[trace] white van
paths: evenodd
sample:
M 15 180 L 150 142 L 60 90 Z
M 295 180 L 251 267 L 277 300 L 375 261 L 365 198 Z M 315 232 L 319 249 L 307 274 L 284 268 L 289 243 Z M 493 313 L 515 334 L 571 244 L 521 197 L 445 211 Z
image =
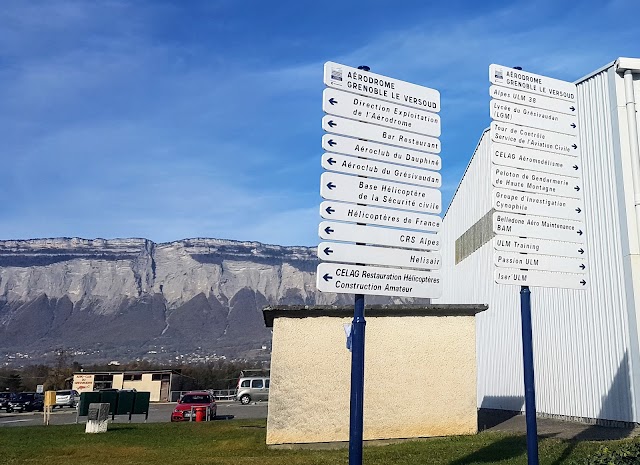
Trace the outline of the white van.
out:
M 252 402 L 261 401 L 268 401 L 269 392 L 270 378 L 268 377 L 241 377 L 238 381 L 237 390 L 234 399 L 244 405 L 248 405 Z

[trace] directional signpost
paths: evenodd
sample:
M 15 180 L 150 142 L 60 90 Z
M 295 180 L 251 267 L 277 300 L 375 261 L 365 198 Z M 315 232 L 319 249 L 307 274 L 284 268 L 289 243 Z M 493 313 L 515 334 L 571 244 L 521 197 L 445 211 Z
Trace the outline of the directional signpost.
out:
M 326 200 L 321 203 L 320 214 L 324 220 L 319 224 L 319 235 L 324 241 L 318 247 L 318 257 L 325 262 L 318 265 L 316 288 L 322 292 L 355 294 L 354 320 L 352 326 L 352 354 L 349 465 L 362 464 L 364 352 L 364 295 L 377 295 L 428 298 L 439 297 L 443 291 L 439 270 L 441 265 L 439 229 L 441 225 L 439 214 L 442 209 L 440 167 L 440 100 L 439 91 L 369 72 L 367 67 L 355 68 L 328 61 L 324 68 L 323 110 L 327 113 L 322 120 L 322 127 L 327 132 L 322 139 L 323 154 L 321 162 L 325 171 L 321 177 L 321 196 Z
M 586 240 L 584 192 L 577 113 L 576 86 L 571 83 L 498 65 L 492 64 L 489 69 L 491 102 L 490 107 L 491 118 L 492 204 L 496 211 L 493 215 L 494 245 L 494 279 L 497 284 L 520 285 L 526 420 L 527 424 L 527 453 L 529 465 L 538 465 L 538 456 L 531 316 L 530 286 L 554 288 L 585 289 L 589 281 L 589 268 L 586 257 Z
M 581 243 L 586 243 L 584 191 L 577 117 L 576 86 L 571 83 L 498 65 L 492 64 L 490 68 L 490 94 L 493 98 L 490 103 L 492 119 L 491 133 L 492 183 L 493 187 L 492 200 L 495 211 L 493 224 L 495 234 Z M 530 275 L 526 285 L 538 285 L 546 287 L 556 279 L 556 286 L 577 289 L 586 288 L 589 280 L 584 277 L 562 280 L 559 271 L 579 274 L 568 267 L 561 270 L 556 267 L 538 268 L 538 273 Z M 570 248 L 555 247 L 559 259 L 572 257 Z M 520 251 L 520 253 L 536 253 L 532 251 Z M 495 280 L 505 285 L 505 280 Z M 540 279 L 540 284 L 536 284 L 535 279 Z

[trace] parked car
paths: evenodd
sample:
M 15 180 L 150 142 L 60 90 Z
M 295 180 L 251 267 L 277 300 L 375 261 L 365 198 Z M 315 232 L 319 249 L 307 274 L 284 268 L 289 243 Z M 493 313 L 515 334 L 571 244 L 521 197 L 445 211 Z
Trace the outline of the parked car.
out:
M 54 407 L 58 407 L 62 408 L 66 406 L 73 408 L 79 403 L 80 398 L 80 394 L 75 390 L 57 390 L 56 393 L 56 402 Z
M 234 399 L 244 405 L 248 405 L 253 401 L 263 401 L 268 400 L 269 394 L 270 377 L 241 377 L 238 382 L 237 391 Z
M 15 395 L 14 393 L 10 392 L 0 392 L 0 410 L 4 409 L 8 411 L 9 402 Z
M 15 397 L 9 401 L 9 404 L 7 408 L 7 412 L 11 412 L 15 411 L 20 412 L 30 412 L 35 410 L 44 411 L 44 398 L 43 394 L 32 392 L 23 392 L 15 395 Z
M 205 415 L 208 415 L 208 420 L 212 420 L 215 419 L 217 408 L 214 398 L 206 391 L 192 391 L 184 394 L 179 401 L 171 415 L 171 421 L 188 421 L 192 420 L 192 415 L 196 416 L 196 408 L 205 408 Z

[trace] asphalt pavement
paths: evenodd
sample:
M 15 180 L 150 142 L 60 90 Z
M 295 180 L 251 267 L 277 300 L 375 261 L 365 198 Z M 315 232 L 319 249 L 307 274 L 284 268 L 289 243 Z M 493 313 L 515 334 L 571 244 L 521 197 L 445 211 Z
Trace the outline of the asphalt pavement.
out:
M 636 437 L 640 436 L 640 428 L 628 425 L 606 426 L 584 423 L 584 422 L 538 417 L 536 421 L 537 425 L 537 433 L 539 438 L 555 438 L 559 439 L 581 441 L 585 440 L 590 441 L 615 440 Z M 507 411 L 482 409 L 478 412 L 478 431 L 489 431 L 515 433 L 525 435 L 527 429 L 525 415 Z
M 239 419 L 262 419 L 267 417 L 268 402 L 261 402 L 245 405 L 230 401 L 218 401 L 217 406 L 217 412 L 216 421 Z M 1 412 L 0 417 L 0 427 L 44 425 L 44 416 L 42 412 L 9 413 Z M 50 419 L 50 425 L 76 424 L 76 418 L 79 423 L 86 423 L 87 417 L 77 417 L 76 410 L 69 408 L 53 409 Z M 162 422 L 169 422 L 171 413 L 175 407 L 176 403 L 152 403 L 150 407 L 149 415 L 146 421 L 151 423 Z M 131 423 L 145 423 L 145 415 L 132 415 Z M 114 423 L 127 423 L 129 420 L 127 415 L 119 415 L 114 418 Z
M 567 440 L 588 440 L 592 441 L 622 439 L 640 436 L 640 427 L 620 426 L 616 427 L 595 425 L 578 422 L 546 418 L 537 418 L 537 430 L 539 438 L 546 438 L 550 437 Z M 526 425 L 525 416 L 512 412 L 480 409 L 478 416 L 478 432 L 487 431 L 504 432 L 520 434 L 526 434 Z M 268 402 L 261 402 L 245 405 L 230 401 L 218 401 L 217 406 L 217 412 L 216 421 L 225 421 L 237 419 L 263 419 L 267 417 Z M 43 425 L 43 413 L 39 412 L 5 414 L 3 411 L 0 415 L 0 427 Z M 147 422 L 169 422 L 175 403 L 155 403 L 150 405 L 150 410 Z M 76 410 L 67 408 L 53 410 L 50 420 L 50 425 L 76 424 Z M 133 415 L 131 423 L 145 423 L 145 415 Z M 115 423 L 128 423 L 128 416 L 115 416 Z M 86 417 L 80 417 L 77 422 L 86 423 Z

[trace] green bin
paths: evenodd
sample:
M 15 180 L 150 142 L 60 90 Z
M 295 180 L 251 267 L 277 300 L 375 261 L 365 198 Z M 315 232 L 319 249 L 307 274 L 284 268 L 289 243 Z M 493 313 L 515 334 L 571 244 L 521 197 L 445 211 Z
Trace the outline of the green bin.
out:
M 135 391 L 119 391 L 118 393 L 117 404 L 116 415 L 128 415 L 132 413 L 134 404 Z
M 150 392 L 135 392 L 133 411 L 134 414 L 145 414 L 145 422 L 148 417 L 150 400 Z
M 109 403 L 110 405 L 109 412 L 112 416 L 115 415 L 116 409 L 117 409 L 118 391 L 114 390 L 99 391 L 100 397 L 99 402 L 104 403 Z
M 100 403 L 100 392 L 94 392 L 88 391 L 90 392 L 82 392 L 80 395 L 80 402 L 78 412 L 78 416 L 88 416 L 89 404 L 92 403 Z

